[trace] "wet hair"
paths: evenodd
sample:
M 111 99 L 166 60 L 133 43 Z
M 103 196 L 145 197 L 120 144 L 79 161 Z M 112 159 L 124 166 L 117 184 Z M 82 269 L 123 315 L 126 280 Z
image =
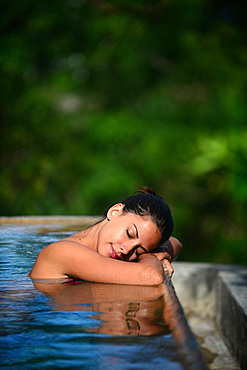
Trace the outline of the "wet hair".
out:
M 125 213 L 133 213 L 140 216 L 149 216 L 153 222 L 157 227 L 161 233 L 161 237 L 160 244 L 163 244 L 171 236 L 174 226 L 174 224 L 170 208 L 169 207 L 162 197 L 158 196 L 153 189 L 146 187 L 140 188 L 139 186 L 139 191 L 134 194 L 121 202 L 124 206 L 123 211 Z

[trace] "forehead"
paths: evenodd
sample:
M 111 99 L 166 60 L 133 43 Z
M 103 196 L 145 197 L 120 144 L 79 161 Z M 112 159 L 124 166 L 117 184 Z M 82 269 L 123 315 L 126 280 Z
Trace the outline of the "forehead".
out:
M 140 245 L 149 250 L 151 250 L 156 247 L 160 240 L 160 232 L 158 228 L 149 216 L 141 216 L 131 213 L 127 213 L 122 215 L 123 218 L 124 216 L 128 226 L 136 228 L 138 234 L 138 238 L 140 242 Z

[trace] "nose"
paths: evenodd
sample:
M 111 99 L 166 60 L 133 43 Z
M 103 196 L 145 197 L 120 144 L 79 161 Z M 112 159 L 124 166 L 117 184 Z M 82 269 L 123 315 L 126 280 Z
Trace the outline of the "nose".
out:
M 135 241 L 131 242 L 127 244 L 123 245 L 120 247 L 120 251 L 122 254 L 126 254 L 126 255 L 128 254 L 135 248 L 139 245 L 139 242 L 138 241 Z

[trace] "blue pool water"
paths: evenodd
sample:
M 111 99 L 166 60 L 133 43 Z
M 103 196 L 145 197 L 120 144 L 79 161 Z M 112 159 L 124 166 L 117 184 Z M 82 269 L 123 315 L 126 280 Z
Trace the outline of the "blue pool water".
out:
M 46 284 L 34 286 L 28 274 L 40 250 L 46 245 L 74 232 L 53 226 L 48 227 L 33 225 L 0 225 L 0 367 L 4 369 L 164 369 L 174 370 L 183 369 L 177 358 L 173 335 L 169 330 L 163 315 L 165 303 L 162 296 L 153 288 L 148 288 L 112 285 L 108 284 L 92 284 L 87 282 Z

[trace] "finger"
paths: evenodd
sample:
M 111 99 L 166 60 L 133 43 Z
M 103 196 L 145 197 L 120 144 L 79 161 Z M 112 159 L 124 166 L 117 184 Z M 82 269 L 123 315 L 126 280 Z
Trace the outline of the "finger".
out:
M 158 253 L 150 253 L 153 255 L 161 261 L 163 261 L 164 259 L 168 259 L 166 260 L 170 261 L 171 257 L 167 252 L 160 252 Z
M 168 260 L 164 260 L 163 259 L 162 264 L 165 272 L 166 270 L 169 274 L 170 278 L 171 278 L 174 272 L 174 270 L 172 266 L 169 262 Z
M 170 264 L 170 268 L 169 275 L 170 273 L 170 277 L 171 279 L 174 272 L 174 270 L 172 266 Z

